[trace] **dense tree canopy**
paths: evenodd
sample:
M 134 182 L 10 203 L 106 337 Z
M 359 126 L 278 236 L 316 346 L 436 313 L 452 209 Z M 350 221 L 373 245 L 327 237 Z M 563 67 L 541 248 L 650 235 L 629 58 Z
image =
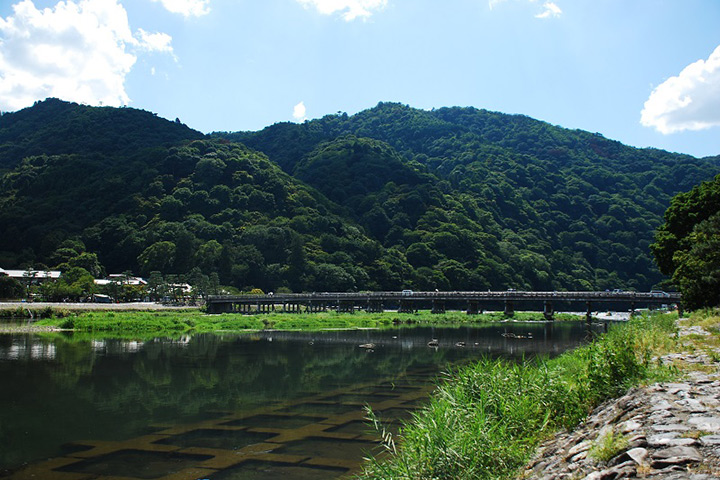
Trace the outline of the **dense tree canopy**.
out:
M 338 114 L 299 124 L 280 123 L 258 132 L 203 135 L 182 125 L 134 109 L 94 108 L 49 99 L 28 109 L 0 117 L 0 265 L 5 268 L 47 267 L 86 272 L 92 276 L 129 271 L 150 277 L 173 275 L 247 289 L 277 290 L 466 289 L 589 289 L 632 288 L 647 290 L 663 278 L 651 260 L 648 248 L 672 196 L 720 173 L 719 158 L 698 159 L 656 150 L 635 149 L 587 132 L 567 130 L 521 116 L 512 116 L 469 108 L 445 108 L 427 112 L 388 102 L 353 116 Z M 80 286 L 86 277 L 80 274 L 67 287 Z
M 437 285 L 449 285 L 443 265 L 453 260 L 463 270 L 451 287 L 492 287 L 594 289 L 633 288 L 647 290 L 662 280 L 648 248 L 672 196 L 720 172 L 718 158 L 698 159 L 657 150 L 631 148 L 593 133 L 563 129 L 523 116 L 513 116 L 469 108 L 444 108 L 428 112 L 393 103 L 384 103 L 353 116 L 339 114 L 300 124 L 280 123 L 257 132 L 216 135 L 262 150 L 284 168 L 344 205 L 373 238 L 405 254 L 413 269 L 430 268 Z M 366 194 L 357 195 L 355 179 L 371 177 L 377 174 Z M 367 172 L 357 172 L 358 165 L 367 165 Z M 349 195 L 339 195 L 344 185 Z M 380 188 L 381 179 L 389 180 Z
M 665 223 L 656 232 L 656 241 L 651 247 L 661 271 L 672 278 L 683 294 L 684 303 L 690 308 L 710 307 L 720 305 L 720 174 L 714 180 L 702 183 L 691 190 L 675 196 L 665 214 Z

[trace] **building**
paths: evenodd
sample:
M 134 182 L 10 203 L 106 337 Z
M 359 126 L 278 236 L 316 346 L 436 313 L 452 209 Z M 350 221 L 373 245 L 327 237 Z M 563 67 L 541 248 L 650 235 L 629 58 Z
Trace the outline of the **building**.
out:
M 62 273 L 59 271 L 27 270 L 8 270 L 0 268 L 0 276 L 7 276 L 16 280 L 22 283 L 39 284 L 48 281 L 57 281 Z

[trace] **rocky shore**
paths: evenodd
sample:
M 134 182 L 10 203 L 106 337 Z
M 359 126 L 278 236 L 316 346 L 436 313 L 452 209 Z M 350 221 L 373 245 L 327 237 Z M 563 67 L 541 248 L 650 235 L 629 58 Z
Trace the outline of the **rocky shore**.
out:
M 690 335 L 711 338 L 711 333 L 697 326 L 683 326 L 681 320 L 679 333 L 683 347 L 682 352 L 664 356 L 658 360 L 667 364 L 682 365 L 688 372 L 682 380 L 675 383 L 659 383 L 641 388 L 634 388 L 621 398 L 606 402 L 595 409 L 585 422 L 572 432 L 562 433 L 544 443 L 535 458 L 523 474 L 521 478 L 549 480 L 610 480 L 630 478 L 642 478 L 660 480 L 707 480 L 720 478 L 720 362 L 720 347 L 707 346 L 697 349 Z

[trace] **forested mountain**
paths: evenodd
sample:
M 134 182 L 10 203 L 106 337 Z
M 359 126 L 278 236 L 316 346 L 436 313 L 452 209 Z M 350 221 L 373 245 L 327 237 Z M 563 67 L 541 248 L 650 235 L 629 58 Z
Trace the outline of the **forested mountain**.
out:
M 387 102 L 353 116 L 338 114 L 299 124 L 276 124 L 261 131 L 205 135 L 136 109 L 94 108 L 49 99 L 0 119 L 0 212 L 0 267 L 49 266 L 81 266 L 91 271 L 179 274 L 189 276 L 217 274 L 221 283 L 244 289 L 256 286 L 265 290 L 448 289 L 565 289 L 648 288 L 662 280 L 648 249 L 672 196 L 720 173 L 719 158 L 701 159 L 654 150 L 632 148 L 591 133 L 560 128 L 522 116 L 512 116 L 469 108 L 445 108 L 429 112 Z
M 718 157 L 703 159 L 652 149 L 636 149 L 588 132 L 564 129 L 520 115 L 509 115 L 470 108 L 444 108 L 427 112 L 394 103 L 382 103 L 351 117 L 341 113 L 301 124 L 276 124 L 261 131 L 219 135 L 263 151 L 287 172 L 302 176 L 308 162 L 320 155 L 327 171 L 332 143 L 345 142 L 349 134 L 361 141 L 384 141 L 409 166 L 434 179 L 425 181 L 426 190 L 430 185 L 443 194 L 444 204 L 436 196 L 418 201 L 408 223 L 395 195 L 387 191 L 369 195 L 370 199 L 345 198 L 344 203 L 364 227 L 387 248 L 396 248 L 412 259 L 418 251 L 435 272 L 451 263 L 470 283 L 451 281 L 453 288 L 513 285 L 525 288 L 648 288 L 661 280 L 648 248 L 672 196 L 714 176 L 720 170 Z M 306 180 L 328 195 L 343 187 L 340 175 Z M 455 253 L 439 247 L 438 243 L 458 245 Z M 394 182 L 387 185 L 390 190 L 404 185 Z M 386 236 L 381 236 L 386 217 L 388 228 Z M 436 215 L 452 215 L 439 221 Z M 371 207 L 372 219 L 364 217 Z
M 84 106 L 55 99 L 48 99 L 30 108 L 0 117 L 0 169 L 16 167 L 25 157 L 34 155 L 83 154 L 100 154 L 106 156 L 117 156 L 132 155 L 153 147 L 173 145 L 182 140 L 203 138 L 204 135 L 185 126 L 178 121 L 170 122 L 152 113 L 130 108 L 94 107 Z

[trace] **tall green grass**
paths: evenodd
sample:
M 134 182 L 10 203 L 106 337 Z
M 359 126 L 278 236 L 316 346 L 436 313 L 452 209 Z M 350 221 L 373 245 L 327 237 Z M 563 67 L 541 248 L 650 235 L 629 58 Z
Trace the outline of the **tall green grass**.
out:
M 36 319 L 43 318 L 38 324 L 83 332 L 115 332 L 121 335 L 155 332 L 159 335 L 170 335 L 178 333 L 192 333 L 273 329 L 280 330 L 312 330 L 370 328 L 385 328 L 397 325 L 467 325 L 498 321 L 505 319 L 502 313 L 495 312 L 476 315 L 468 315 L 462 312 L 450 312 L 443 314 L 432 314 L 425 312 L 417 314 L 399 313 L 376 313 L 358 312 L 354 314 L 340 313 L 334 311 L 314 313 L 260 313 L 251 315 L 235 314 L 207 315 L 198 310 L 168 311 L 68 311 L 49 307 L 35 314 Z M 518 312 L 514 319 L 520 321 L 542 320 L 542 313 Z M 18 309 L 13 311 L 12 317 L 20 317 L 28 312 Z M 557 318 L 563 320 L 579 318 L 566 315 Z
M 620 395 L 630 387 L 646 381 L 670 377 L 674 373 L 652 360 L 654 354 L 671 347 L 675 333 L 674 319 L 670 316 L 641 317 L 616 328 L 587 345 L 555 359 L 540 358 L 515 363 L 503 360 L 485 359 L 475 364 L 450 372 L 425 407 L 405 427 L 398 440 L 385 433 L 385 445 L 390 454 L 380 460 L 371 458 L 362 479 L 513 479 L 528 461 L 541 441 L 560 429 L 573 427 L 603 400 Z M 370 418 L 381 428 L 370 411 Z

